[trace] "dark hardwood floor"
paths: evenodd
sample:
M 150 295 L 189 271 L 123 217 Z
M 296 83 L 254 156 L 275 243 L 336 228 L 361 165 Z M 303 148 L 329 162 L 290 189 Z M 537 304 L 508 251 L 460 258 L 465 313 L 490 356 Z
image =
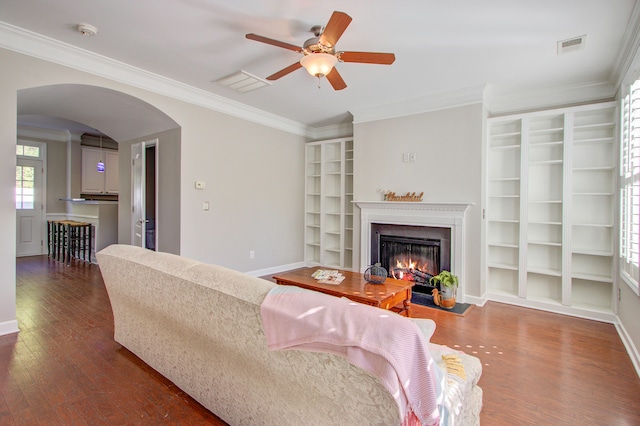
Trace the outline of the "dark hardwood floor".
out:
M 225 425 L 220 420 L 113 340 L 113 320 L 107 295 L 97 266 L 78 263 L 68 267 L 40 256 L 17 259 L 17 314 L 21 333 L 0 337 L 0 425 L 57 424 L 190 424 Z M 481 359 L 484 369 L 480 384 L 484 392 L 484 405 L 481 417 L 482 425 L 640 425 L 640 381 L 613 325 L 490 302 L 483 308 L 476 307 L 463 317 L 414 305 L 414 316 L 433 318 L 438 325 L 433 341 L 472 353 Z

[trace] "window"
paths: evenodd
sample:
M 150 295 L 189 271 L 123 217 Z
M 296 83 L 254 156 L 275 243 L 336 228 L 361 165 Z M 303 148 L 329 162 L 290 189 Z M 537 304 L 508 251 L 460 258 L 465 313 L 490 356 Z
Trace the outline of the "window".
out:
M 636 80 L 630 87 L 622 102 L 621 139 L 620 154 L 621 163 L 620 168 L 620 258 L 621 276 L 633 288 L 636 293 L 640 295 L 640 278 L 639 274 L 640 252 L 640 121 L 640 80 Z
M 36 146 L 23 145 L 19 144 L 16 147 L 16 155 L 21 156 L 29 157 L 33 157 L 37 158 L 40 157 L 40 148 Z
M 16 209 L 20 210 L 23 209 L 28 209 L 30 210 L 34 209 L 34 199 L 35 167 L 29 166 L 16 166 Z

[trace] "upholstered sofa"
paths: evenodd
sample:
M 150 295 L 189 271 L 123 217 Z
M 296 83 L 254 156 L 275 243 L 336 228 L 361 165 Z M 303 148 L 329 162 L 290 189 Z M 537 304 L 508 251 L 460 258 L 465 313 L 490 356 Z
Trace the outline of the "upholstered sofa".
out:
M 113 309 L 115 328 L 114 339 L 230 425 L 400 425 L 402 420 L 398 404 L 376 375 L 352 364 L 344 357 L 330 353 L 290 350 L 268 350 L 260 309 L 265 297 L 276 285 L 272 282 L 218 266 L 205 264 L 179 256 L 123 245 L 112 245 L 96 254 Z M 466 374 L 465 380 L 451 380 L 441 396 L 451 410 L 446 424 L 478 425 L 483 391 L 476 385 L 481 373 L 481 364 L 477 358 L 460 353 L 459 358 Z M 445 371 L 445 364 L 434 355 L 434 359 Z M 429 344 L 436 354 L 441 347 Z M 427 323 L 421 322 L 420 329 L 429 328 Z

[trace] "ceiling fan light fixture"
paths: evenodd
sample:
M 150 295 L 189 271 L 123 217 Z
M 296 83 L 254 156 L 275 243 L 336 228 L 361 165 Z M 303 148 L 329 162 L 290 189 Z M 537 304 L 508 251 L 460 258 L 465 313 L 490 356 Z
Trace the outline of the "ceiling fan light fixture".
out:
M 310 75 L 318 78 L 319 85 L 321 77 L 325 77 L 334 90 L 344 90 L 347 86 L 338 69 L 334 68 L 338 61 L 343 62 L 389 65 L 395 61 L 394 53 L 368 52 L 336 51 L 335 47 L 337 42 L 353 19 L 344 12 L 334 11 L 324 29 L 320 26 L 314 26 L 311 30 L 316 36 L 305 41 L 302 48 L 292 44 L 251 33 L 247 34 L 245 38 L 293 51 L 304 55 L 301 59 L 269 76 L 265 80 L 272 81 L 277 80 L 299 69 L 304 67 Z
M 328 75 L 339 60 L 333 55 L 325 53 L 313 53 L 304 56 L 300 61 L 300 63 L 313 77 L 322 77 Z

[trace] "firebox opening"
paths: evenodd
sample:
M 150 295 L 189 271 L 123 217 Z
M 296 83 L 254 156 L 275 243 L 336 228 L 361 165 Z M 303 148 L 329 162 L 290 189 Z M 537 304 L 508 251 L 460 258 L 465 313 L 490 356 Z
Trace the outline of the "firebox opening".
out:
M 399 237 L 380 235 L 380 242 L 381 253 L 380 257 L 382 266 L 386 268 L 391 277 L 402 280 L 413 281 L 417 284 L 430 286 L 429 281 L 431 277 L 438 274 L 438 270 L 440 263 L 440 241 L 431 239 L 420 239 Z
M 447 228 L 419 226 L 384 224 L 372 224 L 371 255 L 371 263 L 380 263 L 388 272 L 390 277 L 415 282 L 414 292 L 430 293 L 434 287 L 429 283 L 430 278 L 445 269 L 450 270 L 450 240 L 451 230 Z

